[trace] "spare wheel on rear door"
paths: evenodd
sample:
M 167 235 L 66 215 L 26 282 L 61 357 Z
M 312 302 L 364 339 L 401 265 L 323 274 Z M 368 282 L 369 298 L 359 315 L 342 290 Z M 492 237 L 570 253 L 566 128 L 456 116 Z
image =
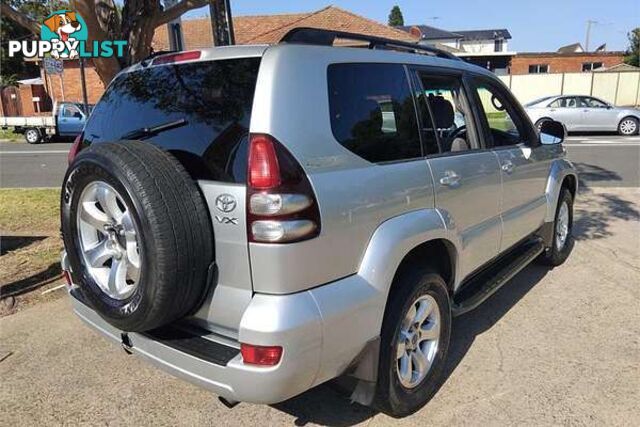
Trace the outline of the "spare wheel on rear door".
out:
M 196 183 L 172 155 L 151 144 L 137 141 L 95 144 L 79 154 L 70 166 L 65 177 L 61 199 L 61 219 L 64 242 L 71 265 L 73 278 L 90 304 L 107 322 L 124 331 L 143 331 L 156 328 L 185 316 L 196 309 L 206 291 L 208 272 L 213 260 L 213 232 L 206 205 Z

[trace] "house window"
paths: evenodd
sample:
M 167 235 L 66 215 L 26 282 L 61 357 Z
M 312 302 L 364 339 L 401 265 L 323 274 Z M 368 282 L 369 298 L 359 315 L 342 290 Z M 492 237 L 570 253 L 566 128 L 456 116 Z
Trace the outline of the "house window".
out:
M 603 67 L 603 63 L 601 62 L 587 62 L 582 64 L 582 71 L 585 72 L 590 72 Z
M 529 72 L 530 74 L 549 73 L 549 65 L 547 64 L 531 64 L 533 65 L 529 65 Z
M 501 52 L 503 51 L 504 43 L 504 39 L 495 39 L 494 42 L 494 52 Z

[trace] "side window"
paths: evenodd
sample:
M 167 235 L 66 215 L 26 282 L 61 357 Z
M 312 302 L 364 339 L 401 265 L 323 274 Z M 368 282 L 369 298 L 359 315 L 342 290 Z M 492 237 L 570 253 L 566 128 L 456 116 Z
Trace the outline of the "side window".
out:
M 575 97 L 564 97 L 566 98 L 562 98 L 558 99 L 549 105 L 549 107 L 554 108 L 577 108 L 577 102 Z
M 406 74 L 403 66 L 398 64 L 331 64 L 328 69 L 328 77 L 330 118 L 333 134 L 340 144 L 357 155 L 371 162 L 382 162 L 409 159 L 422 157 L 422 152 L 413 100 Z
M 75 117 L 73 116 L 77 113 L 81 113 L 79 109 L 75 107 L 70 105 L 65 105 L 62 113 L 63 117 Z
M 467 130 L 467 112 L 464 106 L 465 102 L 460 78 L 455 76 L 432 75 L 424 72 L 418 72 L 422 90 L 418 95 L 422 127 L 423 142 L 426 154 L 454 152 L 471 150 L 472 146 Z
M 494 146 L 505 146 L 514 145 L 523 142 L 525 133 L 518 115 L 514 106 L 504 93 L 498 87 L 484 82 L 476 80 L 475 86 L 480 103 L 490 131 Z
M 606 108 L 607 104 L 597 99 L 588 97 L 583 97 L 579 99 L 581 99 L 582 107 L 585 108 Z

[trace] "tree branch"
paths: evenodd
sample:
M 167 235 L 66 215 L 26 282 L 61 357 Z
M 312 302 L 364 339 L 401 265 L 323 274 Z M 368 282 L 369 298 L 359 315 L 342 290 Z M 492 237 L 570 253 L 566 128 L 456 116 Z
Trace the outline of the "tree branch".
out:
M 202 7 L 208 4 L 210 2 L 207 0 L 183 0 L 174 6 L 168 9 L 157 14 L 155 18 L 154 23 L 155 27 L 165 24 L 179 17 L 183 14 L 190 10 Z
M 7 4 L 6 5 L 3 1 L 0 5 L 0 14 L 15 22 L 26 29 L 31 32 L 35 35 L 39 36 L 41 31 L 41 25 L 37 22 L 33 20 L 26 15 L 16 10 Z

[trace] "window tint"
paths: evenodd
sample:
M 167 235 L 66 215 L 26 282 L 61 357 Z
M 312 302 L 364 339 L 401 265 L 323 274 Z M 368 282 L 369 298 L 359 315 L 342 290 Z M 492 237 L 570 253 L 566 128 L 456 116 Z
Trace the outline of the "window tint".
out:
M 427 108 L 421 107 L 421 120 L 423 124 L 423 141 L 427 155 L 437 151 L 437 144 L 435 150 L 431 148 L 434 132 L 437 136 L 441 153 L 464 151 L 472 148 L 467 131 L 467 114 L 463 106 L 467 104 L 463 101 L 462 85 L 460 79 L 454 76 L 438 76 L 419 73 L 423 91 L 418 98 L 419 105 L 426 105 Z
M 524 134 L 523 130 L 518 128 L 520 121 L 513 105 L 503 92 L 497 88 L 481 81 L 476 83 L 476 88 L 478 96 L 492 136 L 494 146 L 503 146 L 514 145 L 524 141 Z
M 331 64 L 328 71 L 329 100 L 331 125 L 334 136 L 343 146 L 359 156 L 371 162 L 382 162 L 416 158 L 422 156 L 415 111 L 413 100 L 403 66 L 396 64 Z
M 146 138 L 168 150 L 180 160 L 196 178 L 211 179 L 230 182 L 244 182 L 246 171 L 246 141 L 260 58 L 237 59 L 190 63 L 151 67 L 138 71 L 121 75 L 110 86 L 94 110 L 85 130 L 85 140 L 90 143 L 125 139 L 136 130 L 184 120 L 187 124 L 166 130 Z

